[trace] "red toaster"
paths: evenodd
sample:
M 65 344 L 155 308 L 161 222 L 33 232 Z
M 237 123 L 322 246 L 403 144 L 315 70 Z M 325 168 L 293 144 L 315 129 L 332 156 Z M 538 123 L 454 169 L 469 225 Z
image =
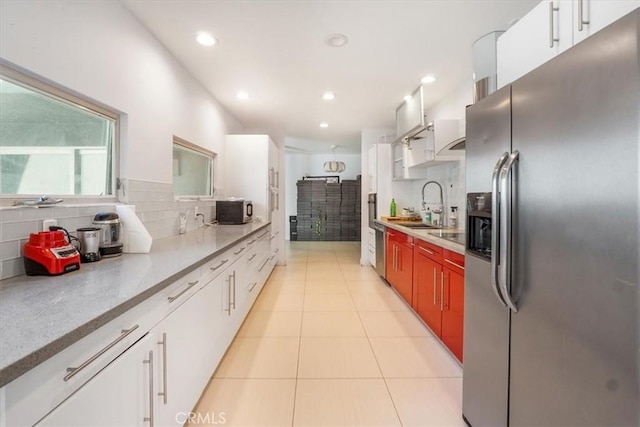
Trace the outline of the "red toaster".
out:
M 58 275 L 77 270 L 80 268 L 80 255 L 76 248 L 66 241 L 63 231 L 42 231 L 44 232 L 31 233 L 29 240 L 23 247 L 23 256 L 26 274 L 30 276 L 39 275 Z

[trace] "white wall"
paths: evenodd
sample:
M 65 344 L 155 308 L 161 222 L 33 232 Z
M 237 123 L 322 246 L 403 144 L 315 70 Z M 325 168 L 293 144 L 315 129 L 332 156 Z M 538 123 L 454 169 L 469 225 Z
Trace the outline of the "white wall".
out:
M 0 1 L 0 54 L 2 58 L 27 70 L 97 101 L 126 115 L 120 142 L 121 148 L 121 177 L 165 183 L 172 183 L 172 136 L 175 135 L 220 154 L 218 164 L 223 158 L 224 134 L 241 132 L 242 125 L 223 109 L 217 102 L 138 21 L 120 2 L 95 0 L 86 2 L 70 1 Z M 221 175 L 216 174 L 216 181 L 220 182 Z
M 356 179 L 356 176 L 361 174 L 361 154 L 336 154 L 336 160 L 344 162 L 346 167 L 344 172 L 338 174 L 328 173 L 324 171 L 323 166 L 325 161 L 333 160 L 333 154 L 313 154 L 285 152 L 285 172 L 284 177 L 285 181 L 284 185 L 285 191 L 285 225 L 286 239 L 289 240 L 289 215 L 297 215 L 297 189 L 296 182 L 306 175 L 339 175 L 341 181 L 345 179 Z M 366 192 L 363 195 L 365 198 Z

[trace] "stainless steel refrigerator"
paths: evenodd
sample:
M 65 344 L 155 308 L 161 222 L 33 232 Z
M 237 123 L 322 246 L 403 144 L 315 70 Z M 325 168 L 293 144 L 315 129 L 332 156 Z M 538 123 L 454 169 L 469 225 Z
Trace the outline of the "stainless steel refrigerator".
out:
M 640 426 L 640 294 L 639 289 L 640 107 L 639 40 L 640 14 L 637 10 L 520 79 L 467 109 L 466 175 L 468 196 L 464 337 L 463 415 L 471 426 Z

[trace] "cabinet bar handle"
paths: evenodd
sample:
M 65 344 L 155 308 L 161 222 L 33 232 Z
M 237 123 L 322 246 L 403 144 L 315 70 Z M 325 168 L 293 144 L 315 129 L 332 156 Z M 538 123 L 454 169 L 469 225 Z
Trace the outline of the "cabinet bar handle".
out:
M 583 25 L 587 25 L 591 22 L 588 20 L 584 20 L 584 0 L 578 0 L 578 31 L 583 31 Z
M 435 252 L 432 251 L 428 249 L 421 246 L 418 246 L 420 250 L 422 250 L 426 252 L 431 255 L 435 255 Z
M 449 260 L 450 259 L 444 259 L 444 261 L 463 270 L 465 270 L 465 267 L 461 265 Z
M 180 292 L 177 295 L 173 296 L 167 298 L 170 304 L 171 303 L 173 302 L 185 293 L 191 288 L 196 285 L 199 281 L 197 280 L 194 282 L 189 282 L 185 288 Z
M 257 253 L 254 253 L 249 259 L 248 257 L 248 261 L 252 261 L 257 255 Z
M 394 244 L 393 249 L 393 270 L 395 271 L 398 269 L 396 268 L 397 262 L 396 251 L 396 247 Z
M 228 313 L 229 316 L 231 316 L 231 275 L 228 275 L 227 282 L 228 286 L 227 287 L 228 293 L 227 303 L 227 307 L 223 310 Z
M 276 236 L 274 235 L 272 235 L 269 240 L 273 240 Z
M 142 362 L 149 365 L 149 417 L 144 417 L 142 421 L 150 423 L 150 427 L 154 426 L 154 397 L 153 374 L 153 353 L 152 349 L 149 353 L 149 360 L 146 359 Z
M 239 254 L 243 251 L 244 251 L 246 247 L 242 247 L 239 251 L 235 252 L 234 253 L 233 251 L 234 255 L 238 255 Z
M 444 272 L 441 272 L 441 300 L 440 305 L 441 311 L 444 311 Z
M 267 234 L 269 233 L 269 231 L 265 231 L 265 232 L 258 236 L 257 238 L 259 239 L 263 237 Z
M 256 287 L 257 283 L 258 282 L 254 282 L 251 286 L 249 290 L 249 292 L 252 292 L 255 287 Z
M 435 307 L 436 303 L 436 293 L 437 271 L 435 267 L 433 270 L 433 304 Z
M 233 286 L 232 284 L 233 292 L 233 296 L 232 303 L 229 305 L 233 307 L 233 309 L 236 309 L 236 272 L 235 269 L 232 275 L 233 279 Z
M 163 402 L 166 406 L 168 397 L 167 394 L 167 344 L 166 331 L 162 336 L 162 340 L 157 343 L 163 347 L 162 351 L 163 363 L 163 391 L 158 393 L 159 396 L 163 396 Z
M 222 261 L 217 265 L 218 266 L 212 267 L 210 269 L 212 272 L 215 271 L 221 267 L 228 262 L 228 259 L 226 259 Z
M 121 335 L 102 349 L 97 353 L 77 367 L 71 367 L 67 368 L 67 375 L 62 379 L 66 382 L 97 359 L 124 339 L 134 331 L 139 328 L 138 323 L 129 329 L 121 330 Z
M 257 240 L 258 239 L 253 239 L 249 241 L 248 244 L 250 245 L 256 242 Z
M 553 0 L 549 0 L 549 40 L 550 48 L 554 48 L 554 42 L 560 42 L 559 38 L 554 37 L 554 17 L 553 15 L 554 11 L 559 11 L 559 7 L 554 7 L 554 5 Z
M 262 265 L 258 270 L 258 272 L 261 272 L 270 259 L 266 259 Z

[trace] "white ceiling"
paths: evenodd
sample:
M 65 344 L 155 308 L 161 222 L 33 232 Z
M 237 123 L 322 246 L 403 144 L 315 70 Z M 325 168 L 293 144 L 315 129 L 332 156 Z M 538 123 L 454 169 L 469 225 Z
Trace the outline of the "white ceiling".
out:
M 521 17 L 540 0 L 310 1 L 306 0 L 280 1 L 164 0 L 122 0 L 125 4 L 211 94 L 247 128 L 265 128 L 285 130 L 287 144 L 327 153 L 329 144 L 337 144 L 342 152 L 358 152 L 360 148 L 360 129 L 368 127 L 394 127 L 395 110 L 404 97 L 419 85 L 421 77 L 432 73 L 438 80 L 424 87 L 427 106 L 432 105 L 472 78 L 471 46 L 480 36 L 495 30 L 506 29 L 511 21 Z M 198 31 L 208 31 L 220 41 L 217 46 L 207 48 L 195 43 L 195 36 Z M 341 48 L 328 47 L 323 40 L 333 32 L 348 35 L 349 43 Z M 322 93 L 328 90 L 335 92 L 337 98 L 330 102 L 322 100 Z M 241 101 L 236 98 L 237 90 L 245 90 L 251 95 L 249 100 Z M 320 122 L 327 122 L 330 126 L 324 130 L 319 127 Z

